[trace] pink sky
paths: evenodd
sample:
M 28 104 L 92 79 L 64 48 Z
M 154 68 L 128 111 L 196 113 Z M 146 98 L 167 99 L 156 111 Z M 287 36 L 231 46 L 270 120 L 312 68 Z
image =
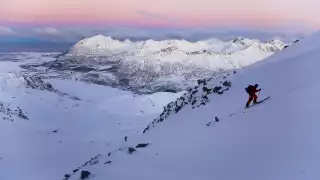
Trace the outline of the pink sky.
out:
M 287 23 L 301 23 L 316 28 L 320 27 L 320 12 L 318 9 L 320 6 L 320 0 L 236 0 L 1 0 L 0 13 L 0 22 L 12 24 L 29 24 L 33 25 L 50 23 L 53 25 L 74 24 L 87 25 L 85 24 L 124 25 L 147 26 L 163 27 L 168 26 L 180 26 L 184 27 L 189 26 L 195 27 L 200 26 L 239 25 L 258 27 L 278 26 Z

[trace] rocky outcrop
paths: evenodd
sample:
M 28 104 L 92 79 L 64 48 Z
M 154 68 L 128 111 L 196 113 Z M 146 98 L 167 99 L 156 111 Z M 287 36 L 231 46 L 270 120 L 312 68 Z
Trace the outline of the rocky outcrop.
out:
M 22 75 L 23 78 L 25 82 L 27 88 L 30 88 L 35 89 L 49 91 L 58 94 L 60 96 L 64 96 L 74 100 L 81 100 L 81 99 L 75 96 L 70 95 L 66 93 L 60 91 L 54 88 L 50 83 L 43 81 L 41 77 L 39 76 Z
M 13 109 L 9 106 L 11 105 L 5 105 L 4 103 L 0 102 L 0 113 L 4 114 L 3 115 L 2 119 L 4 120 L 13 121 L 16 119 L 29 120 L 29 119 L 22 110 L 19 106 Z
M 192 108 L 193 109 L 198 107 L 203 106 L 210 102 L 208 96 L 212 94 L 222 95 L 225 91 L 228 91 L 232 84 L 230 81 L 226 80 L 226 76 L 222 78 L 225 80 L 220 82 L 221 85 L 219 85 L 212 87 L 209 86 L 206 79 L 202 79 L 197 81 L 198 85 L 193 88 L 189 88 L 187 93 L 186 93 L 175 101 L 170 103 L 166 106 L 165 106 L 163 111 L 158 118 L 154 119 L 151 124 L 150 124 L 144 129 L 143 133 L 145 133 L 157 124 L 162 122 L 172 115 L 176 114 L 182 109 L 187 106 L 191 106 Z M 233 72 L 236 73 L 236 71 Z M 232 74 L 227 74 L 230 75 Z

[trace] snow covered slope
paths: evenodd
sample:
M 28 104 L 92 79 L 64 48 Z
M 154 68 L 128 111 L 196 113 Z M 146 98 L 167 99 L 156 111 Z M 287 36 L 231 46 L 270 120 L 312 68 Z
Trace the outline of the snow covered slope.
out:
M 48 54 L 36 53 L 0 53 L 0 140 L 1 144 L 0 153 L 0 179 L 7 180 L 53 180 L 62 179 L 62 175 L 71 168 L 87 160 L 100 151 L 109 151 L 119 147 L 127 136 L 143 132 L 144 127 L 161 112 L 164 105 L 180 96 L 183 93 L 156 93 L 149 95 L 136 95 L 130 92 L 108 87 L 95 85 L 77 81 L 56 79 L 46 79 L 22 71 L 18 66 L 29 62 L 50 61 L 53 57 L 47 57 Z
M 319 67 L 320 47 L 320 31 L 292 45 L 281 52 L 261 62 L 240 70 L 236 73 L 217 81 L 199 82 L 198 86 L 188 92 L 181 98 L 166 107 L 160 117 L 154 120 L 142 135 L 128 138 L 128 142 L 124 142 L 118 150 L 110 152 L 101 151 L 97 157 L 90 160 L 97 163 L 87 163 L 76 167 L 75 171 L 71 170 L 65 175 L 65 179 L 76 179 L 87 177 L 93 180 L 111 179 L 116 180 L 136 179 L 143 180 L 176 180 L 180 179 L 189 180 L 210 180 L 214 179 L 225 180 L 245 180 L 249 179 L 262 180 L 316 180 L 320 178 L 320 158 L 319 154 L 320 148 L 320 119 L 318 103 L 320 99 Z M 248 85 L 258 83 L 262 89 L 260 98 L 271 96 L 270 100 L 248 109 L 244 109 L 247 98 L 244 88 Z
M 120 41 L 100 35 L 85 39 L 77 43 L 66 52 L 59 56 L 57 60 L 39 65 L 23 66 L 27 69 L 47 68 L 45 73 L 40 70 L 39 73 L 45 74 L 46 73 L 52 73 L 60 77 L 82 80 L 82 81 L 126 89 L 141 93 L 148 93 L 168 91 L 180 91 L 185 89 L 191 85 L 194 85 L 198 79 L 205 78 L 210 78 L 232 70 L 241 68 L 262 60 L 271 55 L 283 49 L 287 45 L 278 40 L 267 42 L 263 42 L 253 39 L 238 38 L 228 41 L 221 41 L 217 39 L 211 39 L 195 42 L 190 42 L 183 40 L 172 40 L 156 41 L 152 40 L 133 42 L 128 40 L 124 41 Z

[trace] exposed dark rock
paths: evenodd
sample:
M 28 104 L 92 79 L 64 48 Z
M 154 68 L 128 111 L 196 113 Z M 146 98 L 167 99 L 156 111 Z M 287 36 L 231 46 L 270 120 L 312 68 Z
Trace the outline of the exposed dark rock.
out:
M 182 107 L 181 106 L 177 106 L 175 109 L 175 112 L 178 113 L 181 109 Z
M 72 96 L 66 93 L 61 92 L 58 90 L 54 89 L 52 85 L 50 83 L 43 81 L 41 77 L 37 76 L 22 75 L 26 83 L 27 88 L 37 89 L 40 90 L 44 90 L 52 92 L 57 94 L 61 96 L 66 96 L 70 98 L 70 99 L 77 100 L 81 100 L 81 99 L 75 96 Z
M 203 80 L 203 85 L 207 85 L 207 81 L 205 80 Z
M 231 82 L 230 81 L 226 81 L 222 83 L 224 84 L 223 85 L 227 87 L 231 87 Z
M 103 164 L 109 164 L 113 161 L 108 161 Z
M 211 91 L 212 90 L 206 87 L 203 87 L 203 92 L 206 92 L 208 95 Z
M 143 131 L 144 134 L 148 129 L 149 131 L 149 126 L 147 126 Z
M 166 89 L 162 91 L 165 92 L 176 93 L 180 91 L 173 89 L 172 89 Z
M 138 148 L 144 148 L 148 146 L 150 144 L 148 143 L 143 143 L 139 144 L 135 147 Z
M 18 110 L 17 116 L 22 119 L 29 120 L 29 119 L 23 112 L 20 108 L 21 107 L 17 107 L 17 112 Z
M 91 174 L 91 172 L 87 171 L 83 171 L 82 170 L 80 179 L 83 180 L 88 179 Z
M 65 174 L 64 176 L 66 179 L 70 178 L 70 175 L 69 174 Z
M 192 93 L 193 95 L 197 93 L 198 91 L 199 90 L 194 90 Z
M 11 116 L 15 116 L 21 119 L 25 120 L 29 120 L 29 119 L 23 112 L 20 107 L 17 107 L 17 109 L 13 110 L 9 107 L 6 107 L 1 101 L 0 104 L 0 113 L 2 113 L 8 117 L 3 117 L 4 120 L 14 121 L 13 117 Z
M 192 105 L 192 109 L 199 107 L 203 105 L 206 105 L 207 102 L 210 102 L 208 95 L 212 93 L 215 93 L 220 95 L 229 90 L 229 87 L 231 87 L 231 82 L 226 80 L 224 82 L 222 81 L 220 82 L 222 86 L 217 86 L 212 89 L 207 88 L 209 87 L 203 86 L 202 89 L 202 96 L 198 97 L 196 93 L 199 91 L 195 88 L 198 88 L 202 86 L 197 86 L 193 89 L 188 89 L 190 93 L 185 93 L 182 97 L 178 98 L 175 102 L 170 102 L 164 109 L 164 110 L 157 119 L 154 119 L 152 123 L 147 126 L 148 127 L 144 129 L 143 133 L 144 133 L 150 129 L 151 127 L 155 127 L 156 124 L 161 122 L 165 120 L 170 115 L 172 115 L 171 111 L 175 110 L 176 113 L 180 111 L 185 105 L 190 104 Z M 206 80 L 197 80 L 198 84 L 205 84 Z M 220 121 L 216 116 L 215 121 L 215 122 L 219 122 Z M 207 123 L 209 124 L 205 124 L 210 127 L 211 122 Z M 230 76 L 232 73 L 236 73 L 236 71 L 231 71 L 231 72 Z M 224 79 L 226 78 L 225 76 Z
M 128 149 L 128 153 L 131 154 L 136 151 L 136 149 L 132 147 L 129 147 Z
M 213 88 L 215 89 L 211 90 L 215 93 L 216 93 L 223 88 L 221 86 L 217 86 Z
M 215 122 L 219 122 L 220 121 L 218 117 L 215 117 Z
M 208 128 L 211 124 L 211 122 L 208 122 L 206 125 Z
M 94 165 L 99 163 L 99 160 L 97 159 L 93 160 L 90 162 L 90 165 Z

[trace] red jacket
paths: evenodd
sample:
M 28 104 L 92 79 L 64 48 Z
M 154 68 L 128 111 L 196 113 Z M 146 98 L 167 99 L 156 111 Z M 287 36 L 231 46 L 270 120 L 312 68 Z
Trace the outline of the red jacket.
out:
M 251 86 L 252 87 L 249 87 L 248 91 L 250 96 L 251 95 L 255 95 L 255 93 L 260 91 L 262 89 L 257 89 L 253 86 Z

